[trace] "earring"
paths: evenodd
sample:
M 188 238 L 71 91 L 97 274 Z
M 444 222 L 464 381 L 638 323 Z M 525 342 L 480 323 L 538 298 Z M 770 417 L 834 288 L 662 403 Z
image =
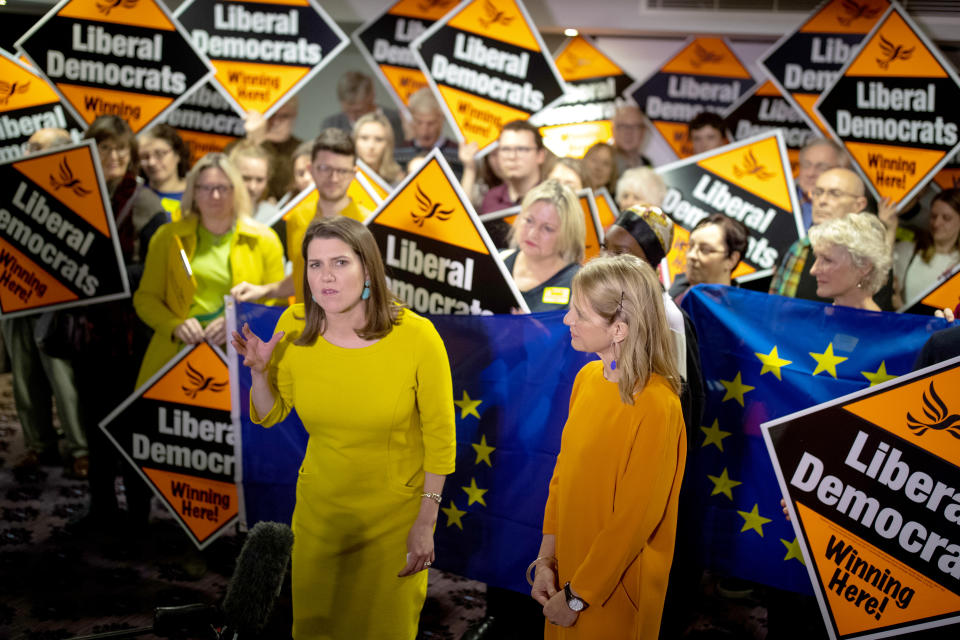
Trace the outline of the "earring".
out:
M 619 343 L 614 343 L 615 356 L 614 357 L 611 361 L 610 367 L 611 371 L 615 371 L 617 367 L 617 363 L 616 358 L 619 357 L 617 353 L 618 351 L 618 347 Z
M 364 283 L 364 287 L 361 296 L 361 300 L 365 300 L 369 299 L 371 294 L 370 285 L 370 280 L 366 280 Z
M 316 298 L 312 293 L 311 295 L 311 299 L 312 297 L 313 302 L 319 304 Z

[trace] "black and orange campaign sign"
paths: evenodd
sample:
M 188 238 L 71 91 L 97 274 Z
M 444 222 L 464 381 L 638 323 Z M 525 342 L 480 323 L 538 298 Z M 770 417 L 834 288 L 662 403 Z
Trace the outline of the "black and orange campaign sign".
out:
M 934 315 L 936 311 L 946 308 L 955 309 L 960 303 L 960 265 L 956 265 L 940 276 L 912 300 L 908 300 L 898 311 L 919 315 Z
M 960 80 L 952 65 L 895 1 L 864 39 L 861 47 L 842 69 L 837 80 L 815 103 L 814 108 L 834 137 L 844 145 L 876 197 L 889 197 L 901 207 L 907 204 L 946 163 L 960 147 Z
M 955 156 L 937 172 L 933 178 L 933 182 L 941 189 L 953 189 L 960 188 L 960 157 Z
M 699 222 L 713 213 L 722 213 L 743 223 L 749 232 L 748 249 L 734 272 L 734 277 L 753 275 L 758 278 L 770 274 L 788 248 L 800 237 L 802 225 L 796 191 L 781 130 L 774 130 L 660 167 L 656 171 L 665 181 L 668 191 L 660 208 L 679 226 L 690 232 Z
M 817 98 L 835 82 L 843 65 L 848 62 L 857 50 L 865 34 L 869 32 L 889 5 L 888 0 L 828 0 L 813 11 L 808 19 L 792 32 L 786 34 L 771 47 L 758 61 L 785 98 L 798 110 L 812 130 L 829 133 L 813 109 Z
M 832 639 L 908 636 L 912 631 L 960 622 L 960 542 L 956 530 L 960 517 L 960 400 L 960 357 L 761 425 L 762 430 L 829 633 Z
M 237 431 L 231 417 L 231 394 L 227 359 L 220 350 L 205 342 L 185 348 L 104 419 L 99 426 L 181 524 L 197 547 L 203 549 L 233 523 L 238 515 L 238 494 L 235 482 L 239 461 L 235 453 Z
M 522 296 L 505 267 L 493 243 L 440 151 L 434 148 L 420 168 L 406 179 L 366 222 L 382 253 L 387 271 L 387 283 L 394 294 L 415 311 L 428 314 L 485 315 L 510 312 L 514 308 L 529 311 Z
M 214 83 L 241 116 L 251 110 L 270 116 L 295 94 L 348 44 L 347 36 L 314 0 L 262 0 L 258 2 L 242 0 L 211 1 L 207 0 L 186 0 L 174 13 L 188 31 L 196 48 L 210 58 L 216 71 Z
M 460 141 L 477 142 L 481 155 L 492 149 L 504 124 L 514 120 L 525 120 L 563 97 L 566 87 L 536 28 L 521 0 L 464 0 L 410 44 L 419 64 L 441 104 L 450 124 Z
M 378 198 L 381 201 L 387 197 L 392 188 L 381 176 L 368 165 L 360 159 L 356 158 L 355 163 L 357 179 L 353 182 L 358 182 L 360 178 L 366 181 L 361 185 L 365 190 L 372 188 Z
M 598 49 L 595 43 L 583 36 L 578 35 L 567 40 L 554 56 L 555 63 L 568 89 L 559 103 L 536 114 L 531 120 L 540 127 L 545 146 L 558 156 L 580 158 L 596 142 L 607 142 L 613 137 L 612 120 L 621 95 L 635 81 L 623 69 Z
M 688 135 L 688 122 L 704 110 L 722 114 L 755 84 L 754 79 L 724 38 L 697 37 L 688 39 L 677 53 L 648 78 L 629 87 L 627 91 L 679 158 L 691 156 L 693 151 Z
M 165 122 L 175 128 L 183 140 L 188 143 L 190 149 L 191 165 L 208 153 L 221 152 L 231 143 L 245 136 L 244 121 L 220 93 L 213 83 L 208 82 L 199 86 L 175 109 L 167 114 Z
M 599 208 L 593 192 L 589 187 L 577 192 L 577 197 L 584 214 L 585 228 L 585 261 L 589 260 L 599 254 L 604 246 L 605 230 L 614 220 L 605 219 L 601 220 Z
M 457 4 L 456 0 L 400 0 L 384 12 L 361 26 L 352 33 L 352 39 L 364 57 L 386 86 L 399 108 L 406 112 L 410 96 L 418 90 L 429 85 L 418 64 L 409 44 Z
M 37 131 L 44 128 L 56 128 L 68 130 L 75 141 L 79 141 L 84 128 L 60 102 L 60 98 L 47 82 L 27 66 L 0 48 L 0 116 L 0 161 L 17 160 L 25 155 L 27 141 Z
M 768 81 L 749 91 L 723 115 L 733 140 L 740 140 L 767 131 L 778 128 L 782 131 L 788 151 L 788 156 L 793 166 L 798 164 L 800 150 L 809 142 L 817 137 L 817 133 L 807 125 L 799 111 L 787 101 L 776 86 L 772 82 Z
M 0 164 L 0 184 L 7 185 L 0 197 L 0 316 L 14 316 L 127 297 L 130 291 L 109 200 L 94 142 L 89 140 L 78 145 L 37 153 L 19 160 Z
M 80 121 L 89 124 L 99 115 L 116 115 L 126 120 L 136 134 L 177 106 L 195 87 L 213 74 L 213 68 L 207 58 L 196 51 L 183 28 L 160 0 L 62 0 L 17 41 L 16 46 L 57 91 Z

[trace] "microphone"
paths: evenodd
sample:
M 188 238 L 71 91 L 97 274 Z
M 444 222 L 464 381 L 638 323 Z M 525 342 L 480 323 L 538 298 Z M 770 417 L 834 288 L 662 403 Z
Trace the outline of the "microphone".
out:
M 276 599 L 279 594 L 290 557 L 294 537 L 291 529 L 284 524 L 273 522 L 259 522 L 250 531 L 238 557 L 235 570 L 227 588 L 222 607 L 225 622 L 235 637 L 247 634 L 255 636 L 261 633 L 269 620 Z M 221 637 L 231 637 L 225 634 Z

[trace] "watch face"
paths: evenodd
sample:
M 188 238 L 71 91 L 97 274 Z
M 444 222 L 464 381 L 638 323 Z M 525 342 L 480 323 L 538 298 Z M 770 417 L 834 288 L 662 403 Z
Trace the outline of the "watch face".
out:
M 570 609 L 576 612 L 582 611 L 583 607 L 583 601 L 575 597 L 571 597 L 568 601 L 568 605 Z

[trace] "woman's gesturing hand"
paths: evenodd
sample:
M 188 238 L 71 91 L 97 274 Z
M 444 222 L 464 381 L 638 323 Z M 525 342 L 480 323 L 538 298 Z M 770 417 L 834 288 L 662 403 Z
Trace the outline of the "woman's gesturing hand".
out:
M 274 334 L 268 342 L 264 342 L 252 332 L 247 322 L 242 327 L 243 336 L 234 330 L 232 343 L 238 354 L 244 357 L 243 364 L 259 374 L 265 372 L 276 346 L 285 333 L 281 331 Z
M 425 569 L 432 565 L 434 558 L 433 524 L 418 518 L 410 529 L 407 540 L 407 563 L 399 573 L 398 577 L 408 576 Z

